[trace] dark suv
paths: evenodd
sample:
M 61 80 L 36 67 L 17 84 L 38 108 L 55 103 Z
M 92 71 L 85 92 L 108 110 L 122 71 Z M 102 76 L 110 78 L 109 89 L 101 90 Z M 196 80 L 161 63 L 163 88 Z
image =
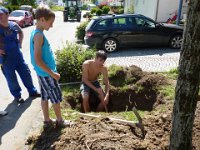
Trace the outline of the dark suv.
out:
M 169 24 L 158 23 L 149 18 L 142 15 L 134 14 L 125 14 L 121 15 L 114 15 L 102 16 L 97 18 L 90 21 L 86 28 L 86 34 L 84 38 L 86 44 L 90 46 L 96 46 L 96 48 L 105 50 L 108 52 L 112 52 L 116 50 L 120 47 L 129 46 L 133 45 L 134 46 L 144 46 L 151 45 L 168 46 L 179 49 L 181 47 L 183 30 L 180 26 Z

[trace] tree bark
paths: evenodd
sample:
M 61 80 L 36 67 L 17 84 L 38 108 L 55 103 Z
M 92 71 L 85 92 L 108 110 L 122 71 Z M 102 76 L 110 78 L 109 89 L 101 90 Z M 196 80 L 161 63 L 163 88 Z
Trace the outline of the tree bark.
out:
M 179 64 L 179 74 L 176 87 L 175 101 L 173 110 L 172 125 L 172 129 L 170 137 L 170 143 L 169 150 L 188 150 L 192 149 L 192 130 L 195 116 L 195 112 L 197 104 L 197 100 L 199 88 L 200 74 L 200 0 L 190 0 L 188 7 L 187 20 L 184 35 L 183 44 L 180 57 Z

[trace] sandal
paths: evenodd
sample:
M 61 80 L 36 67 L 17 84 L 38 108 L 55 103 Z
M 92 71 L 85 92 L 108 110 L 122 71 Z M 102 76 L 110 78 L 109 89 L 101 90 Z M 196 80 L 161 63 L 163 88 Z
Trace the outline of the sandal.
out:
M 48 121 L 44 121 L 43 124 L 43 128 L 50 128 L 54 127 L 55 121 L 56 120 L 51 119 Z
M 56 119 L 56 126 L 57 128 L 61 128 L 70 127 L 74 125 L 75 123 L 69 120 L 65 120 L 57 121 Z

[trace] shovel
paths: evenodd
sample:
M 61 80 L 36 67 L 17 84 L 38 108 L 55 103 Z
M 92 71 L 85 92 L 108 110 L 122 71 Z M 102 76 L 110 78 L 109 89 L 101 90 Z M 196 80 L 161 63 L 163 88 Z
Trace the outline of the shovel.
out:
M 137 118 L 138 122 L 136 125 L 140 128 L 143 135 L 143 139 L 144 138 L 146 133 L 145 132 L 144 126 L 142 122 L 142 118 L 141 117 L 137 111 L 137 110 L 134 106 L 132 110 Z

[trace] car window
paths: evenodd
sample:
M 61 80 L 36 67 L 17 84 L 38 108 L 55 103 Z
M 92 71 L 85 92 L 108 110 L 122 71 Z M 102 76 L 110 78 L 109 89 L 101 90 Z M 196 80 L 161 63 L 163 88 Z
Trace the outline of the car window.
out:
M 94 24 L 95 20 L 92 19 L 88 24 L 89 25 L 87 25 L 85 30 L 89 30 L 92 26 Z
M 24 15 L 24 13 L 22 12 L 12 11 L 14 12 L 11 12 L 10 16 L 15 17 L 25 16 Z
M 137 28 L 137 24 L 135 18 L 133 17 L 128 17 L 127 16 L 126 21 L 127 28 Z
M 145 18 L 143 18 L 135 17 L 135 19 L 137 26 L 141 27 L 154 28 L 156 27 L 155 23 L 150 20 L 149 20 Z
M 135 18 L 131 17 L 123 17 L 121 18 L 117 18 L 113 19 L 112 26 L 113 28 L 117 28 L 118 29 L 119 28 L 128 29 L 132 28 L 130 29 L 134 28 L 138 27 L 137 26 L 135 22 Z
M 109 19 L 105 19 L 107 20 L 103 20 L 98 23 L 97 24 L 95 28 L 98 30 L 107 29 L 109 28 Z
M 124 27 L 125 29 L 126 25 L 126 18 L 115 18 L 114 20 L 113 18 L 112 27 L 115 28 L 123 28 Z

